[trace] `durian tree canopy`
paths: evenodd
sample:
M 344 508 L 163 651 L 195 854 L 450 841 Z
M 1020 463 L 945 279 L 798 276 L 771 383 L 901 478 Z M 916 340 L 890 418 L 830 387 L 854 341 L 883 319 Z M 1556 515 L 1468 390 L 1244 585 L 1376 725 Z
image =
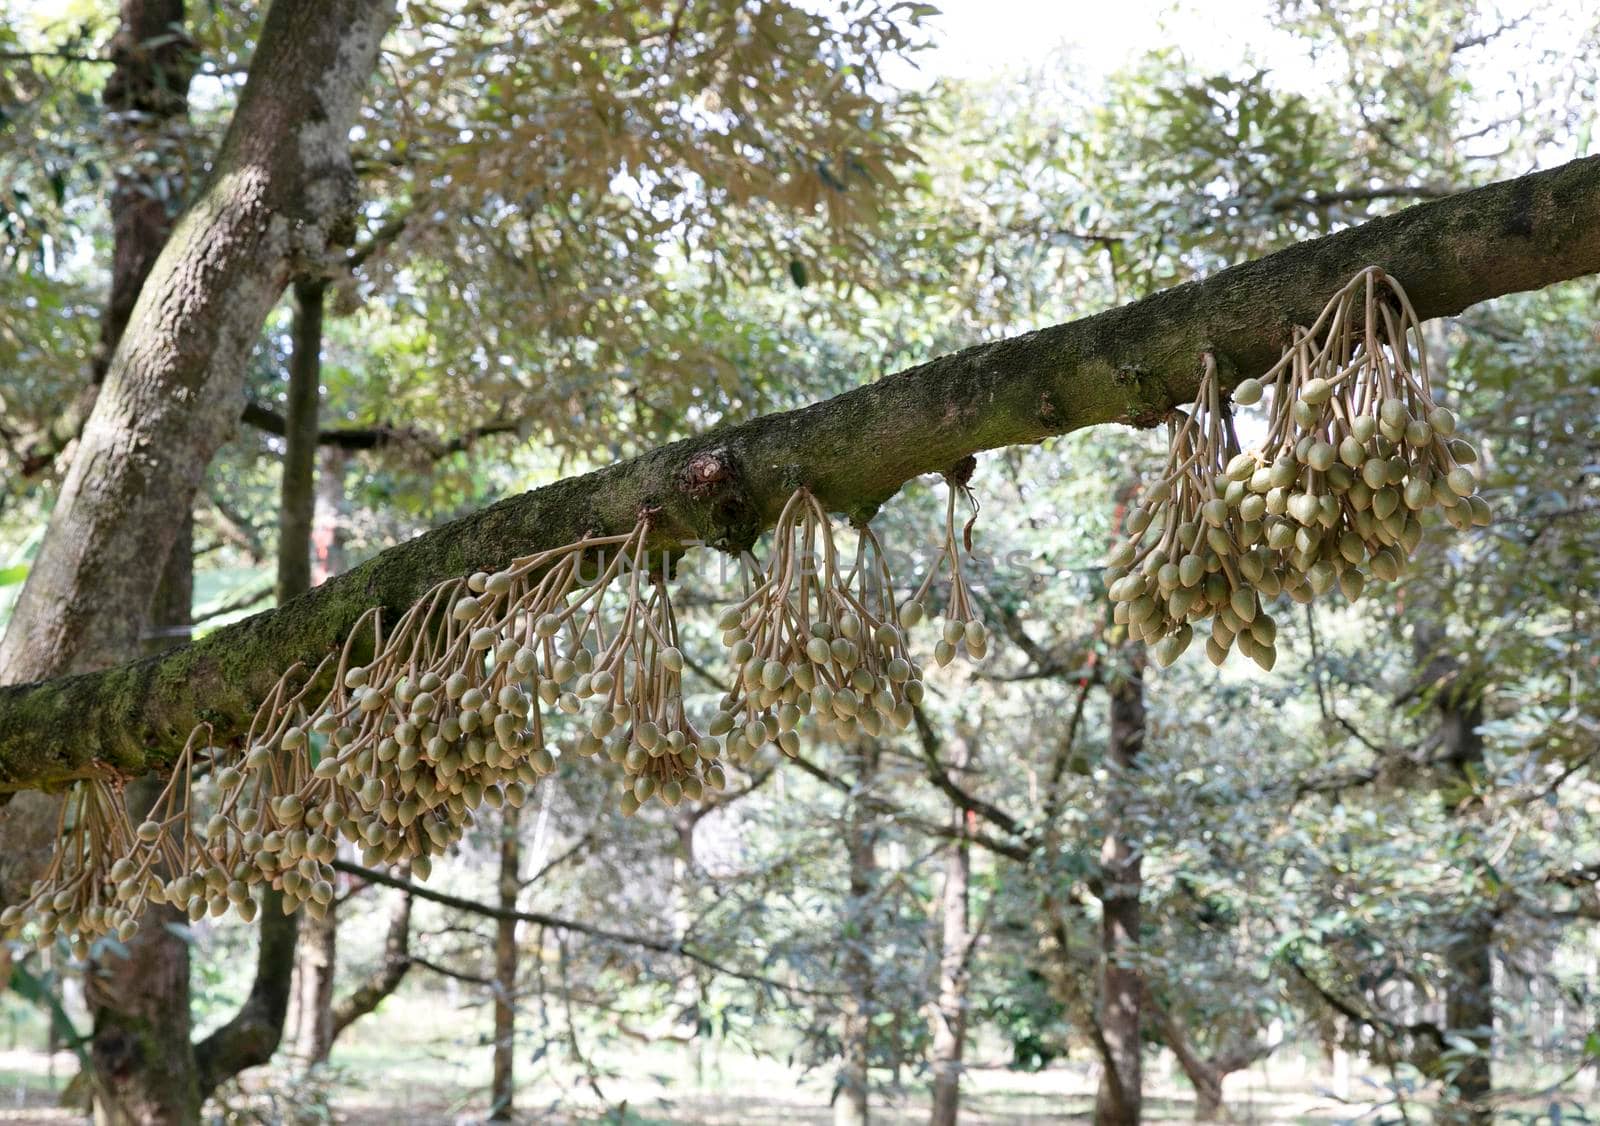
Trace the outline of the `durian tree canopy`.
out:
M 340 645 L 370 608 L 397 617 L 437 582 L 581 539 L 624 533 L 651 509 L 651 549 L 746 549 L 775 521 L 796 487 L 807 487 L 828 510 L 862 521 L 919 474 L 949 472 L 970 455 L 1107 423 L 1152 427 L 1195 396 L 1209 353 L 1224 391 L 1271 368 L 1296 326 L 1309 323 L 1333 293 L 1364 266 L 1377 266 L 1402 281 L 1421 320 L 1453 315 L 1478 302 L 1600 272 L 1600 156 L 1440 199 L 1245 263 L 1105 312 L 947 355 L 799 410 L 765 416 L 511 498 L 401 544 L 297 599 L 161 655 L 88 674 L 0 688 L 0 794 L 57 787 L 98 770 L 134 775 L 171 766 L 197 724 L 208 723 L 218 744 L 241 740 L 256 708 L 287 668 L 302 661 L 310 668 Z

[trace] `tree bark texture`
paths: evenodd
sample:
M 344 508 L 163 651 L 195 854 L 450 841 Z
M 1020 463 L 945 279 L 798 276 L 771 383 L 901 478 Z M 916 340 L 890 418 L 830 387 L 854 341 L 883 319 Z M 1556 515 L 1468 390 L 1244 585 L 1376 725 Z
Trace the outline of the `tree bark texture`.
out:
M 967 455 L 1110 422 L 1153 425 L 1195 393 L 1205 350 L 1219 356 L 1227 386 L 1271 366 L 1295 324 L 1309 322 L 1336 288 L 1365 265 L 1380 264 L 1403 282 L 1423 319 L 1451 315 L 1479 301 L 1600 271 L 1600 156 L 1422 205 L 1237 266 L 1104 313 L 946 356 L 801 410 L 763 417 L 503 501 L 403 544 L 278 609 L 228 627 L 173 655 L 80 678 L 0 690 L 0 793 L 72 779 L 97 758 L 131 774 L 169 762 L 199 719 L 212 721 L 220 740 L 241 737 L 256 706 L 284 668 L 299 660 L 313 664 L 340 642 L 367 607 L 400 613 L 436 582 L 594 534 L 616 534 L 634 526 L 642 507 L 656 507 L 654 547 L 679 547 L 697 542 L 742 549 L 771 524 L 795 486 L 808 485 L 831 510 L 865 518 L 917 474 L 946 471 Z M 67 589 L 75 572 L 100 568 L 97 547 L 115 527 L 90 520 L 68 526 L 75 548 L 55 547 L 40 587 Z M 34 609 L 6 640 L 11 652 L 71 634 L 77 611 Z M 176 243 L 162 285 L 172 288 L 175 265 L 204 257 L 196 241 L 205 208 Z M 160 342 L 160 299 L 150 296 L 151 337 Z M 77 483 L 56 515 L 77 508 Z M 83 555 L 76 569 L 62 553 Z
M 163 904 L 146 911 L 134 936 L 119 949 L 111 946 L 105 956 L 94 959 L 86 979 L 86 997 L 94 1022 L 90 1046 L 95 1121 L 101 1126 L 163 1126 L 198 1122 L 202 1103 L 190 1037 L 190 946 L 184 913 Z M 170 553 L 150 615 L 152 626 L 141 641 L 146 651 L 156 651 L 187 636 L 193 597 L 192 518 L 186 515 Z M 127 791 L 130 811 L 148 810 L 163 786 L 153 775 L 134 782 Z
M 879 749 L 870 738 L 859 743 L 856 756 L 856 784 L 846 811 L 845 840 L 848 868 L 848 895 L 844 915 L 842 974 L 846 995 L 840 1033 L 841 1067 L 833 1105 L 835 1126 L 867 1126 L 870 1120 L 870 1071 L 872 1018 L 876 1005 L 872 959 L 874 896 L 877 880 L 877 841 L 881 826 L 878 812 L 865 798 L 875 789 Z
M 1444 951 L 1446 975 L 1445 1024 L 1447 1031 L 1472 1043 L 1475 1053 L 1461 1062 L 1451 1061 L 1445 1066 L 1456 1069 L 1447 1081 L 1441 1122 L 1456 1126 L 1490 1126 L 1495 1117 L 1489 1099 L 1493 1091 L 1492 1066 L 1495 1014 L 1493 972 L 1494 950 L 1493 902 L 1474 903 L 1454 924 Z M 1451 783 L 1447 803 L 1457 816 L 1464 816 L 1462 794 L 1470 793 L 1484 766 L 1484 746 L 1478 728 L 1483 721 L 1481 697 L 1467 688 L 1446 691 L 1440 702 L 1440 733 Z
M 1102 914 L 1100 1024 L 1106 1052 L 1095 1108 L 1096 1126 L 1135 1126 L 1140 1121 L 1142 1084 L 1141 1003 L 1144 988 L 1142 971 L 1138 967 L 1142 865 L 1142 844 L 1128 814 L 1145 733 L 1142 646 L 1124 648 L 1125 668 L 1110 686 L 1110 717 L 1108 763 L 1114 778 L 1107 797 L 1108 825 L 1100 856 Z
M 956 835 L 946 848 L 944 881 L 941 896 L 943 922 L 938 991 L 933 1024 L 933 1073 L 931 1126 L 956 1126 L 959 1115 L 960 1092 L 966 1031 L 968 968 L 972 941 L 969 922 L 970 843 L 966 837 L 967 820 L 972 815 L 960 807 L 953 807 L 951 816 Z M 964 738 L 954 741 L 949 765 L 958 774 L 968 766 L 969 748 Z
M 388 0 L 275 0 L 264 20 L 248 80 L 216 159 L 211 181 L 178 223 L 145 280 L 113 356 L 0 649 L 0 666 L 14 683 L 96 666 L 99 655 L 135 647 L 164 562 L 212 454 L 231 431 L 241 409 L 246 362 L 268 313 L 291 275 L 320 262 L 350 226 L 354 186 L 346 139 L 393 11 Z
M 276 592 L 280 604 L 305 593 L 312 588 L 313 529 L 317 498 L 315 483 L 324 307 L 327 283 L 321 279 L 298 279 L 293 286 L 292 342 L 286 411 L 286 446 L 282 464 Z
M 518 952 L 516 937 L 517 922 L 514 917 L 503 916 L 496 921 L 494 997 L 494 1039 L 490 1121 L 510 1121 L 514 1113 L 515 1079 L 515 1029 L 517 998 Z M 499 884 L 499 904 L 504 912 L 514 912 L 520 892 L 520 814 L 517 808 L 508 804 L 502 807 Z
M 309 1068 L 327 1062 L 334 1038 L 333 1015 L 335 971 L 337 963 L 338 905 L 336 900 L 319 919 L 308 916 L 300 920 L 297 934 L 286 1035 L 289 1053 L 299 1066 Z

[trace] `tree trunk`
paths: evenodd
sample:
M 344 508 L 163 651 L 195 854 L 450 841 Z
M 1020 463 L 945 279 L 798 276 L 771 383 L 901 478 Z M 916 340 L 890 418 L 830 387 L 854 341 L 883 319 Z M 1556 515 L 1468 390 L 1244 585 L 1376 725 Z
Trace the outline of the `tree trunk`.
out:
M 87 384 L 65 414 L 24 458 L 24 469 L 46 466 L 81 430 L 146 276 L 169 235 L 173 218 L 160 192 L 137 155 L 167 141 L 167 132 L 187 115 L 187 89 L 194 65 L 193 45 L 184 34 L 184 0 L 122 0 L 119 28 L 108 50 L 114 65 L 102 94 L 119 151 L 125 155 L 108 200 L 113 230 L 113 264 L 110 290 L 100 326 L 100 340 Z M 57 796 L 30 795 L 0 810 L 0 853 L 17 862 L 9 878 L 17 887 L 0 887 L 0 906 L 47 864 L 60 800 Z M 43 652 L 12 668 L 0 646 L 0 685 L 120 662 L 151 649 L 131 644 L 123 650 L 89 654 L 74 665 Z M 150 618 L 141 616 L 135 633 L 144 634 Z
M 857 748 L 856 788 L 847 810 L 846 841 L 849 869 L 849 887 L 845 913 L 843 976 L 847 993 L 840 1036 L 842 1061 L 834 1103 L 834 1126 L 867 1126 L 869 1119 L 871 1021 L 875 1005 L 872 956 L 873 926 L 872 898 L 876 881 L 876 843 L 879 830 L 878 817 L 864 798 L 874 789 L 879 748 L 872 739 L 864 739 Z
M 329 488 L 336 494 L 343 484 L 336 475 L 330 482 L 317 477 L 322 337 L 327 284 L 324 279 L 299 279 L 295 281 L 291 352 L 284 434 L 286 442 L 282 471 L 276 599 L 279 605 L 326 579 L 331 561 L 328 543 L 337 533 L 322 511 Z M 335 899 L 319 918 L 306 914 L 300 919 L 291 989 L 289 1038 L 292 1055 L 306 1069 L 327 1061 L 335 1037 L 334 998 L 339 906 Z
M 958 834 L 946 850 L 944 882 L 941 895 L 943 923 L 939 984 L 933 1032 L 933 1097 L 930 1126 L 955 1126 L 958 1120 L 961 1078 L 966 1029 L 968 959 L 970 952 L 969 909 L 970 847 L 965 835 L 969 815 L 958 806 L 952 810 L 952 823 Z M 950 765 L 958 773 L 968 765 L 969 751 L 965 739 L 955 740 Z
M 295 951 L 286 1036 L 290 1054 L 298 1065 L 308 1069 L 327 1061 L 334 1038 L 333 1015 L 334 984 L 337 953 L 338 916 L 336 904 L 330 904 L 322 918 L 305 917 L 300 920 Z
M 317 586 L 346 569 L 343 534 L 347 516 L 347 502 L 344 490 L 344 476 L 348 453 L 336 447 L 323 447 L 321 455 L 321 465 L 317 474 L 317 494 L 312 535 L 312 585 Z
M 324 307 L 327 282 L 321 279 L 298 279 L 293 286 L 292 350 L 290 359 L 286 417 L 286 446 L 282 464 L 276 594 L 279 605 L 312 589 L 313 530 L 317 499 L 315 470 L 318 446 L 321 358 Z
M 1140 1008 L 1143 989 L 1142 975 L 1136 964 L 1139 943 L 1142 849 L 1128 815 L 1134 788 L 1132 777 L 1144 740 L 1143 659 L 1142 646 L 1125 648 L 1126 672 L 1111 683 L 1108 763 L 1114 775 L 1108 798 L 1108 828 L 1101 850 L 1102 956 L 1100 1023 L 1106 1054 L 1094 1111 L 1096 1126 L 1132 1126 L 1141 1120 L 1141 1065 Z
M 86 997 L 94 1017 L 90 1054 L 94 1075 L 94 1117 L 98 1126 L 135 1126 L 198 1123 L 201 1099 L 190 1035 L 189 943 L 184 936 L 189 922 L 181 911 L 163 904 L 147 910 L 134 937 L 122 948 L 92 962 L 86 982 Z M 154 625 L 142 640 L 145 650 L 154 652 L 187 638 L 193 590 L 192 519 L 185 519 L 167 564 L 151 615 Z M 163 782 L 151 775 L 129 786 L 128 806 L 136 818 L 158 798 Z
M 1234 1050 L 1218 1052 L 1209 1058 L 1201 1056 L 1193 1045 L 1180 1021 L 1158 1002 L 1152 1001 L 1148 1008 L 1163 1041 L 1173 1053 L 1181 1069 L 1195 1090 L 1194 1120 L 1198 1122 L 1222 1121 L 1226 1119 L 1223 1107 L 1223 1085 L 1227 1075 L 1244 1068 L 1268 1054 L 1270 1049 L 1263 1044 L 1245 1045 Z
M 512 1118 L 514 1103 L 515 1023 L 517 992 L 518 953 L 516 939 L 516 919 L 502 916 L 496 923 L 493 1075 L 492 1080 L 490 1120 L 507 1122 Z M 507 804 L 502 809 L 499 887 L 499 904 L 505 911 L 515 911 L 520 891 L 520 816 L 517 808 Z
M 265 17 L 246 85 L 216 159 L 210 184 L 178 223 L 150 270 L 113 356 L 0 649 L 0 667 L 17 682 L 99 667 L 108 655 L 134 652 L 165 561 L 213 452 L 232 431 L 241 407 L 246 364 L 267 315 L 297 264 L 323 259 L 349 223 L 354 187 L 347 138 L 393 7 L 379 0 L 275 0 Z
M 684 943 L 689 940 L 694 923 L 695 879 L 699 869 L 695 854 L 694 832 L 699 819 L 695 810 L 681 805 L 673 818 L 679 846 L 672 859 L 671 925 L 674 942 Z M 682 1040 L 694 1068 L 696 1088 L 704 1086 L 706 1037 L 699 1035 L 702 1007 L 705 995 L 705 982 L 692 964 L 676 982 L 672 1006 L 672 1024 L 685 1030 Z
M 93 1020 L 90 1056 L 96 1122 L 112 1125 L 198 1122 L 200 1103 L 189 1031 L 189 943 L 181 936 L 188 920 L 174 908 L 158 905 L 147 912 L 129 943 L 92 962 L 85 989 Z M 125 153 L 109 199 L 113 230 L 112 280 L 89 384 L 71 421 L 55 438 L 70 439 L 95 398 L 150 269 L 169 237 L 173 218 L 166 201 L 179 193 L 159 190 L 140 154 L 170 141 L 171 127 L 187 115 L 187 89 L 194 62 L 192 45 L 185 35 L 183 0 L 122 0 L 119 29 L 110 49 L 115 64 L 102 95 Z M 193 590 L 193 522 L 187 497 L 169 516 L 166 549 L 152 558 L 165 561 L 155 586 L 127 611 L 127 631 L 114 641 L 70 654 L 37 651 L 13 661 L 0 644 L 0 679 L 21 679 L 106 666 L 136 655 L 157 653 L 188 640 Z M 160 792 L 161 784 L 151 777 L 132 784 L 128 794 L 130 810 L 147 808 Z M 37 813 L 20 807 L 6 811 L 10 818 L 24 818 Z M 171 170 L 171 161 L 156 161 L 153 166 Z
M 1453 933 L 1445 948 L 1446 986 L 1446 1029 L 1472 1043 L 1476 1053 L 1462 1063 L 1447 1084 L 1447 1104 L 1440 1120 L 1453 1126 L 1490 1126 L 1494 1116 L 1488 1099 L 1492 1091 L 1491 1061 L 1495 1020 L 1493 975 L 1494 923 L 1491 904 L 1482 903 L 1472 906 L 1452 927 Z M 1482 721 L 1482 698 L 1468 688 L 1449 690 L 1441 702 L 1441 738 L 1450 770 L 1446 804 L 1458 818 L 1468 816 L 1463 798 L 1483 771 L 1484 753 L 1482 740 L 1477 730 Z

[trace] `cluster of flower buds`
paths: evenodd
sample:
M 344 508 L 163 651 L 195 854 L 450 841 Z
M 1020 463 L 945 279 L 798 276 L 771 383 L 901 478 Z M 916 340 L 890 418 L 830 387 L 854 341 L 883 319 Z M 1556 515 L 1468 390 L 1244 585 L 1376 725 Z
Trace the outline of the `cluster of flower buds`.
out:
M 742 601 L 724 610 L 718 622 L 736 682 L 709 723 L 710 732 L 725 735 L 732 760 L 747 766 L 768 742 L 793 755 L 799 748 L 798 726 L 808 718 L 819 727 L 845 735 L 859 730 L 869 735 L 909 726 L 923 693 L 921 671 L 907 649 L 905 632 L 896 619 L 892 579 L 881 545 L 869 526 L 858 527 L 855 552 L 848 568 L 838 551 L 831 519 L 814 496 L 804 488 L 792 495 L 777 521 L 769 562 Z
M 1238 405 L 1268 404 L 1267 436 L 1258 448 L 1241 452 L 1220 388 L 1215 361 L 1209 354 L 1193 408 L 1169 423 L 1170 449 L 1164 475 L 1126 519 L 1127 539 L 1110 552 L 1106 577 L 1115 622 L 1127 625 L 1131 637 L 1149 642 L 1158 664 L 1169 665 L 1192 643 L 1196 625 L 1210 619 L 1207 656 L 1219 666 L 1234 647 L 1269 670 L 1276 659 L 1276 624 L 1262 603 L 1283 593 L 1303 604 L 1337 587 L 1350 602 L 1360 598 L 1370 577 L 1390 582 L 1400 576 L 1422 536 L 1421 513 L 1436 505 L 1455 528 L 1486 524 L 1490 514 L 1468 465 L 1477 459 L 1472 446 L 1457 435 L 1454 413 L 1434 403 L 1421 324 L 1398 281 L 1369 266 L 1337 293 L 1310 329 L 1299 331 L 1279 362 L 1260 379 L 1246 379 L 1233 390 Z
M 440 583 L 408 610 L 386 638 L 375 610 L 362 617 L 340 653 L 303 678 L 298 666 L 287 671 L 260 707 L 241 749 L 198 746 L 205 727 L 197 728 L 160 799 L 135 829 L 113 783 L 95 779 L 80 784 L 67 807 L 67 840 L 26 901 L 5 910 L 0 926 L 10 931 L 31 920 L 41 936 L 129 932 L 149 904 L 170 903 L 195 919 L 235 908 L 248 919 L 257 909 L 252 892 L 264 882 L 282 891 L 285 910 L 325 911 L 333 896 L 333 861 L 341 838 L 358 846 L 367 865 L 410 861 L 417 877 L 426 878 L 432 857 L 459 840 L 480 805 L 520 805 L 533 785 L 556 768 L 542 709 L 572 716 L 594 699 L 611 725 L 623 727 L 625 748 L 697 744 L 675 698 L 673 631 L 662 582 L 642 579 L 648 518 L 625 535 L 591 538 L 515 561 L 503 570 Z M 631 773 L 658 779 L 654 787 L 669 801 L 691 790 L 681 762 Z M 602 604 L 627 564 L 633 565 L 620 627 L 608 630 Z M 369 640 L 374 657 L 361 664 L 353 656 Z
M 935 658 L 945 665 L 960 645 L 981 658 L 988 638 L 973 613 L 955 545 L 953 484 L 941 565 L 897 614 L 886 555 L 870 527 L 859 527 L 854 562 L 845 570 L 824 507 L 804 488 L 791 497 L 777 525 L 770 562 L 750 594 L 720 617 L 738 681 L 702 734 L 685 710 L 682 681 L 685 664 L 664 571 L 650 571 L 648 512 L 628 534 L 585 539 L 433 587 L 385 635 L 378 610 L 363 615 L 339 654 L 306 675 L 299 665 L 286 672 L 260 707 L 241 748 L 215 747 L 205 724 L 193 732 L 164 790 L 135 828 L 118 778 L 98 776 L 79 783 L 65 803 L 54 862 L 25 900 L 0 914 L 0 932 L 31 923 L 41 943 L 65 936 L 84 950 L 90 937 L 112 931 L 126 939 L 150 905 L 171 904 L 194 920 L 233 909 L 248 920 L 259 910 L 256 892 L 267 885 L 282 892 L 284 910 L 322 915 L 334 897 L 334 859 L 342 839 L 358 847 L 366 865 L 408 862 L 417 878 L 426 879 L 433 857 L 459 840 L 480 805 L 520 805 L 537 782 L 555 770 L 559 750 L 615 762 L 621 770 L 620 811 L 629 816 L 652 798 L 670 806 L 726 787 L 723 751 L 745 766 L 770 742 L 794 754 L 802 718 L 841 735 L 906 728 L 922 695 L 921 672 L 906 648 L 906 629 L 923 616 L 923 600 L 940 570 L 950 570 L 949 618 Z M 573 729 L 552 746 L 551 725 Z
M 685 665 L 664 571 L 651 572 L 642 539 L 635 546 L 632 564 L 623 580 L 628 590 L 625 608 L 608 639 L 602 631 L 600 611 L 607 587 L 603 586 L 577 632 L 582 637 L 594 633 L 594 644 L 578 651 L 599 653 L 581 674 L 570 697 L 557 697 L 556 704 L 573 713 L 588 700 L 598 705 L 574 748 L 583 757 L 601 755 L 620 765 L 623 774 L 619 802 L 622 813 L 630 817 L 650 798 L 675 807 L 682 799 L 699 800 L 707 790 L 721 790 L 726 784 L 719 738 L 696 730 L 683 705 L 682 676 Z
M 34 882 L 27 901 L 7 907 L 0 915 L 0 933 L 15 933 L 26 919 L 34 923 L 34 939 L 42 949 L 60 937 L 69 938 L 78 957 L 87 957 L 89 936 L 113 931 L 124 941 L 137 929 L 137 914 L 109 885 L 104 856 L 118 857 L 116 876 L 122 881 L 138 875 L 141 887 L 149 869 L 137 861 L 165 851 L 167 860 L 178 858 L 168 842 L 135 836 L 131 827 L 122 789 L 110 778 L 97 776 L 75 784 L 60 806 L 56 830 L 57 844 L 45 874 Z

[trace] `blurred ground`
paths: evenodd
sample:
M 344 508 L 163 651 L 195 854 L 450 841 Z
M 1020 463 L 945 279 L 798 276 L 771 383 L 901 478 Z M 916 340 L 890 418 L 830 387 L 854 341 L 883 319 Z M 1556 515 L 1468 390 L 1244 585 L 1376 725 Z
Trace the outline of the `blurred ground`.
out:
M 626 1103 L 625 1122 L 637 1126 L 696 1123 L 712 1126 L 825 1126 L 831 1122 L 830 1088 L 821 1076 L 807 1076 L 774 1060 L 723 1058 L 706 1077 L 707 1090 L 695 1091 L 691 1075 L 675 1075 L 654 1055 L 628 1078 L 602 1077 L 597 1082 L 613 1107 Z M 464 1126 L 481 1121 L 487 1107 L 481 1085 L 451 1081 L 451 1062 L 394 1061 L 388 1066 L 370 1057 L 341 1066 L 332 1081 L 334 1121 L 349 1126 Z M 1088 1066 L 1066 1065 L 1032 1075 L 988 1067 L 970 1072 L 964 1087 L 963 1123 L 973 1126 L 1088 1122 L 1093 1076 Z M 1303 1068 L 1280 1067 L 1233 1076 L 1228 1099 L 1236 1123 L 1309 1123 L 1351 1120 L 1368 1108 L 1363 1104 L 1343 1103 L 1309 1084 Z M 77 1068 L 71 1053 L 58 1053 L 52 1062 L 43 1052 L 0 1051 L 0 1124 L 81 1122 L 82 1117 L 57 1106 L 58 1093 Z M 580 1074 L 569 1088 L 545 1080 L 519 1088 L 518 1121 L 548 1123 L 605 1121 L 605 1112 Z M 1190 1122 L 1193 1106 L 1180 1081 L 1156 1067 L 1146 1092 L 1146 1122 Z M 284 1121 L 297 1092 L 275 1086 L 274 1076 L 257 1075 L 234 1105 L 260 1116 L 259 1122 Z M 926 1122 L 928 1106 L 927 1090 L 908 1079 L 907 1091 L 882 1093 L 874 1108 L 874 1121 L 889 1126 Z

